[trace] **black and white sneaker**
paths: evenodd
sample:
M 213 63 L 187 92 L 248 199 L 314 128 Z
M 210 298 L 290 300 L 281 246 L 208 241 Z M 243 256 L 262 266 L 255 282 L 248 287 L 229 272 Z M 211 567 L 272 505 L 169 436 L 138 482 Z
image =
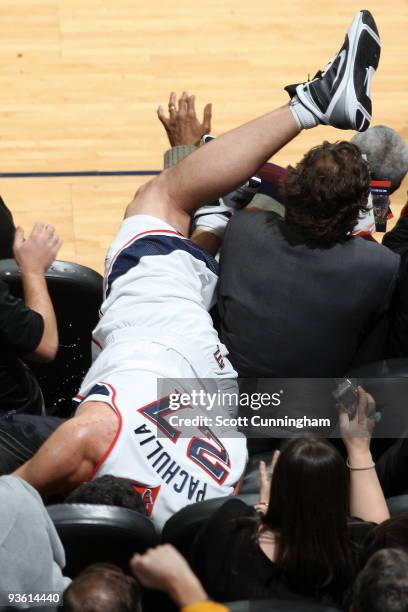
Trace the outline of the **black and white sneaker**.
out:
M 287 86 L 286 89 L 291 97 L 296 93 L 301 103 L 317 117 L 321 123 L 328 124 L 341 129 L 352 129 L 362 132 L 368 128 L 372 117 L 372 104 L 370 96 L 372 78 L 379 63 L 381 47 L 379 33 L 372 14 L 365 9 L 357 13 L 348 31 L 343 44 L 340 50 L 329 64 L 311 80 L 302 84 Z
M 261 184 L 261 179 L 257 176 L 252 176 L 246 183 L 220 199 L 223 205 L 229 208 L 229 209 L 238 210 L 247 206 L 252 200 L 255 194 L 259 191 Z
M 243 208 L 251 202 L 255 194 L 259 191 L 261 184 L 261 180 L 258 176 L 253 176 L 242 186 L 219 199 L 214 203 L 202 206 L 195 212 L 193 220 L 193 229 L 203 228 L 211 229 L 217 234 L 222 235 L 229 220 L 235 211 Z

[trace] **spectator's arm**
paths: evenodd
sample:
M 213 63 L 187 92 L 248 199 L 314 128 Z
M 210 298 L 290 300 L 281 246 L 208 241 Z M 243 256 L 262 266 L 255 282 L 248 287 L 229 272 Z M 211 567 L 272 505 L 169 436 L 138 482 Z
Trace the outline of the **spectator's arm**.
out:
M 22 279 L 25 303 L 32 310 L 42 315 L 44 323 L 44 330 L 40 342 L 31 354 L 25 355 L 29 359 L 35 361 L 47 362 L 51 361 L 55 358 L 58 348 L 58 333 L 55 315 L 52 303 L 49 296 L 46 281 L 44 275 L 28 273 L 23 273 Z
M 201 137 L 211 132 L 211 126 L 212 104 L 205 105 L 202 124 L 198 119 L 195 107 L 195 95 L 189 96 L 185 91 L 177 102 L 176 93 L 172 92 L 169 99 L 168 108 L 168 117 L 161 106 L 157 110 L 158 117 L 165 129 L 172 148 L 166 151 L 164 155 L 164 169 L 175 165 L 193 152 L 200 145 Z M 191 237 L 196 244 L 208 252 L 215 255 L 218 251 L 221 243 L 219 236 L 209 231 L 203 230 L 195 230 Z
M 175 92 L 171 92 L 168 105 L 168 117 L 160 105 L 157 111 L 158 117 L 166 131 L 171 147 L 189 147 L 182 156 L 177 159 L 177 161 L 192 152 L 191 146 L 195 147 L 199 146 L 202 136 L 210 133 L 211 129 L 212 103 L 205 105 L 203 116 L 203 120 L 201 123 L 197 117 L 195 107 L 195 95 L 188 96 L 187 92 L 183 92 L 176 107 L 177 98 Z
M 222 240 L 218 235 L 209 230 L 205 229 L 195 229 L 191 235 L 191 240 L 202 249 L 215 256 L 220 248 Z
M 157 111 L 158 117 L 165 129 L 168 137 L 171 148 L 164 153 L 164 169 L 170 168 L 189 155 L 199 146 L 202 136 L 211 131 L 211 104 L 207 104 L 204 111 L 203 123 L 200 123 L 196 115 L 195 106 L 195 96 L 189 96 L 184 91 L 178 103 L 178 109 L 176 105 L 177 101 L 175 92 L 171 92 L 168 105 L 169 115 L 166 115 L 162 106 L 159 106 Z
M 350 470 L 350 512 L 352 516 L 357 517 L 369 522 L 380 523 L 389 518 L 389 513 L 382 489 L 378 479 L 370 449 L 371 434 L 375 423 L 375 402 L 373 398 L 359 386 L 358 393 L 357 410 L 352 420 L 343 408 L 340 412 L 340 423 L 341 435 L 348 453 L 347 464 Z
M 20 268 L 21 272 L 25 302 L 26 306 L 33 311 L 40 314 L 44 323 L 43 334 L 38 344 L 31 354 L 27 355 L 29 359 L 41 361 L 51 361 L 56 355 L 58 348 L 58 330 L 53 306 L 49 295 L 45 278 L 45 272 L 53 262 L 62 243 L 53 227 L 38 222 L 34 227 L 29 237 L 25 241 L 23 232 L 21 228 L 17 228 L 14 243 L 14 256 Z
M 207 601 L 208 597 L 200 582 L 186 561 L 173 546 L 167 544 L 149 550 L 142 555 L 137 554 L 130 561 L 131 570 L 144 587 L 156 589 L 166 592 L 184 612 L 221 612 L 227 608 Z
M 44 323 L 40 314 L 29 309 L 22 300 L 12 296 L 7 284 L 1 281 L 0 284 L 0 337 L 3 348 L 7 350 L 10 349 L 13 353 L 22 357 L 34 351 L 40 343 L 44 329 Z
M 194 152 L 197 147 L 194 145 L 178 145 L 180 146 L 175 146 L 166 151 L 164 155 L 164 169 L 170 168 L 189 155 Z
M 273 454 L 271 464 L 268 471 L 265 461 L 260 461 L 258 469 L 259 474 L 260 486 L 259 499 L 258 503 L 254 506 L 257 511 L 264 514 L 267 510 L 269 505 L 270 497 L 271 486 L 273 474 L 275 467 L 280 455 L 280 451 L 276 450 Z

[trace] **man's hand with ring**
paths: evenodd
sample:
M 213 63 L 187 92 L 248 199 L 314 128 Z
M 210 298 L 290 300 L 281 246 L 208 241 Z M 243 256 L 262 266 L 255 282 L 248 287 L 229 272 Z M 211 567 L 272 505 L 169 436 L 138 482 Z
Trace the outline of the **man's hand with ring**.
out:
M 160 105 L 157 111 L 158 117 L 165 128 L 171 146 L 190 145 L 198 146 L 203 135 L 211 133 L 212 104 L 210 103 L 205 106 L 203 114 L 203 121 L 201 124 L 197 117 L 195 106 L 195 95 L 189 96 L 187 92 L 183 92 L 177 103 L 177 97 L 175 92 L 171 92 L 168 105 L 169 114 L 167 117 L 163 107 Z

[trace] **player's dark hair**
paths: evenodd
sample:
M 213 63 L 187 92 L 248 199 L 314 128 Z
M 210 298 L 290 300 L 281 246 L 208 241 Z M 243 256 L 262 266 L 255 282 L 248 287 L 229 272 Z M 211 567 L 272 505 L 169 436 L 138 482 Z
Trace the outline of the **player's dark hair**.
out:
M 302 234 L 306 240 L 319 246 L 328 247 L 348 239 L 361 213 L 366 212 L 369 193 L 370 174 L 368 164 L 362 157 L 358 147 L 348 142 L 342 141 L 333 144 L 326 142 L 311 149 L 295 167 L 289 167 L 284 180 L 283 189 L 285 204 L 285 220 Z
M 140 495 L 135 489 L 132 481 L 128 479 L 115 477 L 111 475 L 104 475 L 88 482 L 84 483 L 72 491 L 65 499 L 63 503 L 84 504 L 97 504 L 115 506 L 131 509 L 145 515 L 147 514 L 146 508 Z
M 277 539 L 277 551 L 276 564 L 289 588 L 303 595 L 319 598 L 328 593 L 335 601 L 340 602 L 345 591 L 352 581 L 354 569 L 353 565 L 351 543 L 348 530 L 349 500 L 349 476 L 343 458 L 331 443 L 323 439 L 311 436 L 306 438 L 296 438 L 289 441 L 283 446 L 273 474 L 268 510 L 262 518 L 262 528 L 267 528 L 273 531 Z
M 394 549 L 386 549 L 375 552 L 359 575 L 354 586 L 353 612 L 406 612 L 408 599 L 408 556 L 405 551 Z
M 78 575 L 64 593 L 61 612 L 141 612 L 141 596 L 139 586 L 135 578 L 126 575 L 119 567 L 109 564 L 102 563 L 89 566 Z

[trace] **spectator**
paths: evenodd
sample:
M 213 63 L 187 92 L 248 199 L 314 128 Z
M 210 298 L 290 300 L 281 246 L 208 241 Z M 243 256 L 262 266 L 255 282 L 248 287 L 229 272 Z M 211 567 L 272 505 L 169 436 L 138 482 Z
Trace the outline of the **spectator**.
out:
M 62 571 L 65 565 L 65 553 L 59 537 L 38 493 L 25 481 L 14 476 L 1 476 L 0 481 L 0 565 L 1 569 L 0 578 L 0 600 L 8 592 L 31 593 L 56 591 L 62 593 L 71 581 L 62 575 Z M 9 602 L 0 601 L 0 606 Z
M 222 341 L 226 344 L 234 367 L 242 377 L 308 377 L 343 376 L 353 367 L 385 358 L 388 329 L 385 315 L 392 298 L 398 274 L 399 258 L 377 244 L 370 244 L 350 235 L 360 215 L 366 208 L 370 178 L 368 168 L 356 146 L 343 142 L 332 145 L 325 143 L 309 152 L 295 169 L 290 167 L 283 180 L 286 204 L 285 222 L 277 212 L 261 210 L 255 215 L 242 211 L 234 216 L 226 231 L 221 254 L 221 270 L 218 295 L 218 306 Z M 159 115 L 174 148 L 165 154 L 165 166 L 175 163 L 194 149 L 204 132 L 210 129 L 208 104 L 203 124 L 196 118 L 193 95 L 191 109 L 187 115 L 174 110 L 168 120 L 160 110 Z M 265 193 L 254 195 L 253 207 L 265 206 Z
M 11 211 L 7 207 L 0 196 L 0 259 L 8 259 L 13 258 L 13 246 L 15 231 L 15 227 Z
M 408 358 L 408 215 L 401 216 L 395 227 L 383 237 L 383 244 L 396 253 L 401 257 L 400 273 L 390 315 L 389 357 L 396 358 Z
M 237 214 L 228 226 L 222 251 L 219 291 L 219 306 L 222 338 L 231 352 L 231 360 L 241 376 L 288 377 L 318 377 L 343 376 L 354 366 L 384 358 L 386 336 L 381 325 L 391 301 L 398 273 L 399 258 L 390 254 L 384 247 L 349 235 L 367 201 L 369 173 L 356 148 L 347 142 L 333 145 L 324 144 L 308 153 L 296 168 L 289 170 L 285 180 L 286 216 L 283 222 L 273 213 Z M 268 261 L 268 266 L 259 266 L 260 258 Z M 379 329 L 383 332 L 376 338 Z
M 265 512 L 258 515 L 241 500 L 231 499 L 212 515 L 196 538 L 193 548 L 193 567 L 208 593 L 219 601 L 268 598 L 274 596 L 289 599 L 295 595 L 343 606 L 358 568 L 360 551 L 351 541 L 347 525 L 348 514 L 370 522 L 381 522 L 389 517 L 384 497 L 377 478 L 369 448 L 374 403 L 371 397 L 360 389 L 358 409 L 354 419 L 349 421 L 347 414 L 341 413 L 342 438 L 348 453 L 349 477 L 341 455 L 328 441 L 317 438 L 296 438 L 286 442 L 277 458 L 271 484 L 267 478 L 264 464 L 260 466 L 261 482 L 260 506 Z
M 408 554 L 401 550 L 389 548 L 379 551 L 373 555 L 358 577 L 354 589 L 353 604 L 349 612 L 408 612 Z
M 370 168 L 371 178 L 374 180 L 387 180 L 391 182 L 391 193 L 395 192 L 400 186 L 408 171 L 408 146 L 404 139 L 394 130 L 386 126 L 381 125 L 369 128 L 366 132 L 355 134 L 351 140 L 367 157 Z
M 5 475 L 13 472 L 24 463 L 29 460 L 43 443 L 66 419 L 54 416 L 19 413 L 8 413 L 7 415 L 0 418 L 0 475 Z
M 120 568 L 110 564 L 93 564 L 84 569 L 73 581 L 69 587 L 64 593 L 63 600 L 62 612 L 141 612 L 141 594 L 136 580 L 125 574 Z
M 17 228 L 14 240 L 14 254 L 21 271 L 25 302 L 12 296 L 6 283 L 0 281 L 0 474 L 8 474 L 28 460 L 41 444 L 63 420 L 56 417 L 44 417 L 44 408 L 41 390 L 33 373 L 26 364 L 26 360 L 47 362 L 55 357 L 58 347 L 58 332 L 54 311 L 45 280 L 45 272 L 54 260 L 61 245 L 61 241 L 52 226 L 36 223 L 29 237 L 25 240 L 21 228 Z M 11 224 L 6 233 L 9 236 L 13 226 L 11 215 L 7 209 L 0 208 Z
M 391 184 L 390 193 L 394 193 L 400 186 L 408 171 L 408 145 L 402 137 L 391 128 L 384 126 L 375 126 L 360 134 L 356 134 L 351 141 L 358 146 L 361 151 L 366 154 L 370 167 L 372 178 L 378 180 L 389 180 Z M 401 267 L 397 287 L 390 314 L 390 332 L 388 356 L 394 358 L 408 358 L 408 221 L 405 207 L 395 228 L 384 236 L 383 244 L 401 256 Z
M 21 271 L 25 302 L 12 296 L 6 284 L 0 280 L 0 415 L 11 411 L 35 414 L 43 414 L 43 405 L 41 391 L 33 374 L 22 359 L 41 361 L 50 361 L 55 357 L 58 347 L 58 333 L 54 311 L 48 292 L 44 274 L 54 260 L 61 245 L 61 241 L 52 226 L 37 223 L 26 240 L 21 228 L 17 228 L 14 241 L 14 254 Z
M 135 489 L 132 481 L 125 478 L 118 478 L 111 475 L 104 475 L 93 480 L 82 484 L 71 492 L 64 501 L 64 503 L 77 504 L 96 504 L 122 507 L 141 513 L 139 514 L 147 515 L 146 508 L 140 495 Z
M 227 612 L 227 608 L 223 606 L 210 601 L 200 582 L 184 559 L 173 546 L 167 544 L 149 550 L 143 555 L 135 554 L 130 563 L 132 571 L 143 586 L 149 588 L 163 591 L 168 594 L 180 609 L 184 612 Z

